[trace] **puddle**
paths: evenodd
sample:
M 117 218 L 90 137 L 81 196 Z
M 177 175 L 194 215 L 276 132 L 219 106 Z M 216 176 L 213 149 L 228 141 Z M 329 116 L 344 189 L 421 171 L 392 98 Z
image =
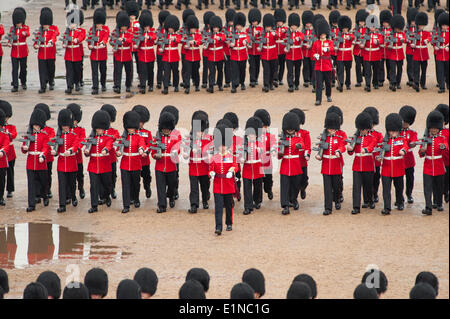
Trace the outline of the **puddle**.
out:
M 105 245 L 99 240 L 88 233 L 72 231 L 67 228 L 56 224 L 44 223 L 21 223 L 12 225 L 0 225 L 0 268 L 13 269 L 13 268 L 20 269 L 45 262 L 58 262 L 58 260 L 89 260 L 118 262 L 123 258 L 130 255 L 130 253 L 124 252 L 117 246 Z

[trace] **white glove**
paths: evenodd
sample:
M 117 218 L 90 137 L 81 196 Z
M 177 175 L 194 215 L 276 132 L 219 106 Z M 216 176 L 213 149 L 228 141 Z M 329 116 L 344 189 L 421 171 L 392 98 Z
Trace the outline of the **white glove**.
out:
M 213 178 L 215 178 L 213 177 L 217 174 L 215 172 L 211 171 L 210 173 L 210 177 Z
M 329 48 L 328 50 L 328 47 L 324 47 L 323 50 L 323 52 L 328 52 Z
M 227 178 L 232 178 L 233 177 L 233 173 L 231 172 L 227 172 L 226 177 Z
M 315 55 L 314 53 L 314 57 L 317 61 L 318 59 L 319 61 L 320 55 L 316 53 Z

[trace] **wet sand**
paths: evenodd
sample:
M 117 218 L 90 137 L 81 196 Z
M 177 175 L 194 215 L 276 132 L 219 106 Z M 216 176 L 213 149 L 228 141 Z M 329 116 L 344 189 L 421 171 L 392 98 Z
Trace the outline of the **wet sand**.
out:
M 279 192 L 279 173 L 274 174 L 274 201 L 269 201 L 265 195 L 262 209 L 247 216 L 242 216 L 243 202 L 236 203 L 233 232 L 224 232 L 220 238 L 214 235 L 214 205 L 211 200 L 209 211 L 200 210 L 196 215 L 188 214 L 189 179 L 187 165 L 180 165 L 180 197 L 175 207 L 164 214 L 156 214 L 156 191 L 154 178 L 152 182 L 153 197 L 148 200 L 141 191 L 141 209 L 134 209 L 126 216 L 121 215 L 120 177 L 118 186 L 119 200 L 114 201 L 110 210 L 102 206 L 97 214 L 90 215 L 86 212 L 90 206 L 89 195 L 76 208 L 68 207 L 66 214 L 56 214 L 57 198 L 52 199 L 49 207 L 45 210 L 40 204 L 37 211 L 27 215 L 25 160 L 16 142 L 18 157 L 16 164 L 16 194 L 0 212 L 0 224 L 11 224 L 28 222 L 46 222 L 62 225 L 74 231 L 92 233 L 106 245 L 117 246 L 131 255 L 125 256 L 119 261 L 82 260 L 76 263 L 80 269 L 81 281 L 90 267 L 101 266 L 107 271 L 110 279 L 109 298 L 114 298 L 117 285 L 123 278 L 132 278 L 137 269 L 144 266 L 153 268 L 160 279 L 155 298 L 176 298 L 187 271 L 192 267 L 203 267 L 211 274 L 211 283 L 207 298 L 228 298 L 231 287 L 240 280 L 244 270 L 250 267 L 260 268 L 266 279 L 266 298 L 284 298 L 294 276 L 300 273 L 309 273 L 318 282 L 318 298 L 350 298 L 368 264 L 377 264 L 386 274 L 390 284 L 385 298 L 407 298 L 417 273 L 424 270 L 432 271 L 439 277 L 440 285 L 439 298 L 449 298 L 449 206 L 445 203 L 445 211 L 424 218 L 421 213 L 424 203 L 422 183 L 423 161 L 416 156 L 416 180 L 414 192 L 415 204 L 407 206 L 404 212 L 393 211 L 391 216 L 381 216 L 381 202 L 375 210 L 363 210 L 359 216 L 351 216 L 352 158 L 345 154 L 344 183 L 345 200 L 341 211 L 334 211 L 330 217 L 322 216 L 323 204 L 323 190 L 319 162 L 312 159 L 308 167 L 310 177 L 306 200 L 300 202 L 300 210 L 285 216 L 280 215 Z M 228 90 L 211 95 L 203 90 L 189 95 L 170 92 L 167 97 L 157 92 L 145 95 L 112 94 L 112 84 L 108 82 L 108 92 L 94 97 L 90 95 L 90 62 L 85 58 L 85 86 L 82 95 L 65 96 L 64 64 L 62 56 L 57 57 L 57 71 L 56 91 L 38 96 L 37 60 L 35 51 L 30 48 L 28 91 L 11 94 L 9 48 L 3 59 L 0 98 L 9 100 L 14 108 L 14 115 L 10 122 L 16 125 L 19 132 L 23 132 L 33 107 L 38 102 L 48 103 L 53 113 L 48 125 L 56 128 L 57 112 L 71 102 L 78 102 L 84 107 L 82 124 L 89 132 L 91 115 L 104 103 L 113 103 L 119 111 L 114 127 L 122 131 L 122 114 L 138 103 L 150 107 L 151 119 L 146 128 L 155 131 L 160 110 L 167 104 L 176 105 L 180 111 L 179 127 L 188 129 L 192 112 L 199 109 L 207 110 L 212 126 L 225 112 L 234 111 L 239 115 L 241 127 L 256 108 L 267 108 L 272 115 L 272 128 L 280 127 L 283 114 L 293 107 L 301 107 L 306 113 L 306 129 L 310 130 L 313 139 L 321 133 L 326 108 L 332 104 L 340 106 L 344 112 L 344 130 L 350 135 L 354 130 L 354 118 L 366 106 L 373 105 L 379 109 L 381 122 L 388 113 L 397 111 L 403 104 L 413 105 L 419 111 L 413 128 L 422 135 L 427 114 L 439 103 L 448 103 L 448 93 L 437 95 L 433 58 L 429 62 L 427 80 L 428 90 L 418 94 L 406 86 L 404 72 L 401 92 L 391 93 L 386 86 L 366 94 L 361 87 L 342 93 L 333 90 L 333 103 L 325 103 L 319 107 L 313 106 L 315 95 L 301 86 L 298 93 L 288 94 L 286 85 L 264 95 L 259 87 L 232 95 Z M 36 279 L 40 272 L 49 269 L 56 271 L 64 283 L 67 277 L 66 266 L 74 262 L 69 260 L 58 260 L 20 269 L 8 270 L 11 291 L 7 298 L 20 298 L 27 283 Z M 63 3 L 53 4 L 46 0 L 35 0 L 43 6 L 52 4 L 57 25 L 63 29 Z M 27 22 L 33 30 L 37 28 L 40 6 L 27 7 Z M 52 192 L 57 196 L 57 173 L 54 167 Z M 108 61 L 108 79 L 112 79 L 112 57 Z M 89 28 L 92 11 L 88 11 L 84 27 Z M 89 179 L 85 173 L 85 190 L 89 191 Z M 355 11 L 342 11 L 354 18 Z M 9 25 L 6 15 L 2 15 L 4 24 Z M 328 17 L 328 9 L 318 11 Z M 224 12 L 213 9 L 223 17 Z M 154 21 L 159 10 L 154 10 Z M 107 24 L 114 25 L 111 17 Z

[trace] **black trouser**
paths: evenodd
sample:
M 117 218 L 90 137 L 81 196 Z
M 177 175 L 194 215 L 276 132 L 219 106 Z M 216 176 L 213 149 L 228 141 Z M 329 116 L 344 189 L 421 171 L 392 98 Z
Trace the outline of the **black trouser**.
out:
M 158 202 L 157 204 L 159 208 L 167 208 L 167 197 L 170 201 L 174 200 L 176 187 L 176 171 L 166 173 L 156 170 L 155 173 Z
M 280 175 L 280 195 L 281 207 L 284 208 L 289 206 L 289 204 L 297 200 L 296 194 L 298 194 L 298 190 L 300 186 L 300 175 L 289 176 L 287 175 Z
M 446 195 L 449 193 L 449 172 L 450 168 L 449 166 L 445 166 L 445 172 L 446 170 L 445 174 L 444 183 L 444 189 L 443 191 L 445 196 Z
M 300 186 L 299 190 L 305 191 L 307 187 L 309 184 L 308 167 L 306 166 L 301 168 L 303 172 L 301 176 L 300 182 Z
M 332 60 L 332 64 L 335 69 L 336 69 L 337 61 L 337 56 L 335 55 L 333 55 L 331 56 Z M 336 79 L 336 72 L 332 72 L 331 81 L 332 79 L 332 83 L 334 86 Z
M 294 6 L 297 7 L 299 6 L 299 0 L 289 0 L 289 6 L 294 7 Z
M 306 56 L 303 60 L 303 75 L 304 83 L 311 83 L 312 79 L 312 75 L 313 71 L 312 66 L 311 59 L 307 57 Z
M 315 7 L 320 7 L 321 5 L 321 0 L 312 0 L 312 6 Z
M 130 171 L 121 169 L 122 192 L 123 202 L 123 208 L 129 208 L 131 200 L 135 202 L 139 202 L 140 177 L 140 170 Z
M 328 0 L 328 5 L 333 6 L 335 6 L 337 9 L 338 3 L 338 1 L 336 0 Z
M 362 83 L 363 81 L 364 68 L 364 64 L 362 56 L 358 56 L 354 55 L 355 63 L 356 79 L 358 84 Z
M 122 78 L 122 71 L 123 67 L 125 69 L 126 79 L 125 83 L 126 87 L 127 88 L 131 87 L 132 83 L 133 71 L 133 62 L 132 60 L 125 62 L 121 62 L 115 59 L 114 60 L 114 87 L 119 89 L 121 88 Z
M 345 83 L 346 87 L 350 87 L 351 83 L 351 75 L 352 61 L 337 61 L 337 65 L 338 81 L 340 85 L 344 85 L 344 70 L 345 72 Z
M 142 178 L 143 186 L 146 191 L 149 191 L 151 187 L 150 188 L 151 182 L 151 178 L 150 165 L 144 165 L 146 166 L 142 166 L 142 167 L 140 175 Z
M 187 61 L 186 59 L 185 64 L 185 75 L 184 73 L 185 78 L 183 80 L 186 88 L 190 88 L 191 78 L 193 82 L 195 87 L 198 87 L 200 84 L 200 74 L 199 76 L 200 61 Z
M 413 61 L 413 63 L 414 81 L 415 85 L 424 87 L 426 84 L 426 73 L 427 69 L 428 61 Z
M 80 62 L 80 75 L 78 81 L 79 82 L 74 82 L 79 84 L 81 85 L 81 82 L 85 83 L 84 82 L 84 56 L 83 56 L 81 61 Z
M 6 188 L 7 192 L 14 192 L 15 190 L 14 175 L 15 159 L 8 162 L 7 175 L 7 183 Z
M 208 58 L 205 56 L 203 56 L 203 62 L 202 79 L 202 83 L 203 85 L 207 85 L 208 81 L 208 73 L 209 69 Z
M 76 199 L 75 191 L 76 189 L 76 172 L 64 172 L 58 171 L 58 179 L 59 201 L 59 206 L 61 207 L 65 207 L 66 205 L 66 201 L 68 198 L 74 200 Z
M 392 7 L 393 12 L 392 13 L 393 15 L 397 14 L 401 14 L 402 4 L 402 0 L 390 0 Z M 410 1 L 412 0 L 408 0 Z
M 190 182 L 190 193 L 189 195 L 190 205 L 193 206 L 199 207 L 199 185 L 202 193 L 202 202 L 204 203 L 208 202 L 208 201 L 210 197 L 209 187 L 210 185 L 209 181 L 209 177 L 208 175 L 198 176 L 191 176 L 190 174 L 189 178 Z
M 230 60 L 230 56 L 228 55 L 225 60 L 224 63 L 224 70 L 225 84 L 230 84 L 232 80 L 232 61 Z
M 244 204 L 244 208 L 247 210 L 253 210 L 254 206 L 260 204 L 262 201 L 262 183 L 263 179 L 261 178 L 252 180 L 250 179 L 243 178 L 243 182 Z
M 39 79 L 41 88 L 45 90 L 47 83 L 52 83 L 50 80 L 52 72 L 54 75 L 55 65 L 55 61 L 54 59 L 48 60 L 38 59 Z
M 164 56 L 160 55 L 157 55 L 157 74 L 156 78 L 158 86 L 159 85 L 161 85 L 164 79 L 164 68 L 162 58 Z
M 48 189 L 48 170 L 31 170 L 27 169 L 28 193 L 28 207 L 35 207 L 36 203 L 37 190 L 40 194 L 43 199 L 47 199 Z
M 272 173 L 266 173 L 265 171 L 265 176 L 263 178 L 264 191 L 265 193 L 269 193 L 272 192 L 273 182 L 273 177 Z
M 446 86 L 449 87 L 449 61 L 436 61 L 437 71 L 436 69 L 437 75 L 436 73 L 438 83 L 440 89 L 445 89 Z
M 260 66 L 261 62 L 260 55 L 249 55 L 249 67 L 250 79 L 250 83 L 255 83 L 255 85 L 258 81 L 260 70 Z
M 214 62 L 212 61 L 208 61 L 209 75 L 209 88 L 213 88 L 213 86 L 217 84 L 219 88 L 223 86 L 223 61 L 218 61 Z M 216 80 L 216 69 L 217 71 L 217 83 Z
M 215 204 L 215 214 L 216 230 L 218 230 L 222 231 L 223 225 L 223 210 L 225 207 L 226 213 L 226 217 L 225 222 L 227 226 L 232 225 L 233 221 L 232 222 L 233 209 L 232 204 L 233 206 L 233 199 L 232 194 L 216 194 L 215 192 L 214 196 Z
M 2 67 L 1 69 L 2 60 L 2 56 L 0 56 L 0 80 L 1 78 L 1 71 Z
M 25 58 L 11 58 L 12 62 L 12 86 L 14 87 L 18 87 L 19 85 L 19 78 L 22 85 L 26 84 L 27 80 L 27 57 L 23 57 Z
M 100 174 L 96 174 L 89 171 L 90 184 L 91 207 L 95 208 L 98 206 L 98 202 L 100 195 L 105 197 L 102 199 L 107 199 L 111 193 L 112 189 L 112 173 L 108 172 Z
M 92 88 L 94 89 L 98 89 L 99 87 L 99 70 L 100 72 L 100 82 L 102 87 L 106 87 L 107 66 L 107 61 L 105 60 L 101 61 L 91 60 L 92 80 Z
M 79 163 L 78 165 L 77 163 L 78 168 L 76 176 L 76 178 L 78 185 L 78 190 L 80 190 L 80 191 L 84 189 L 84 178 L 83 163 Z
M 315 88 L 315 83 L 316 85 L 315 80 L 315 60 L 311 60 L 311 67 L 312 73 L 311 78 L 311 82 L 314 88 Z
M 339 186 L 341 175 L 325 175 L 324 173 L 323 177 L 324 187 L 324 204 L 325 210 L 330 211 L 332 211 L 332 206 L 333 202 L 338 203 L 339 199 Z
M 380 61 L 364 61 L 364 67 L 365 79 L 366 87 L 370 87 L 372 82 L 374 86 L 379 84 L 378 77 L 379 73 Z
M 442 195 L 443 197 L 444 179 L 445 175 L 431 176 L 432 175 L 423 174 L 424 192 L 425 201 L 425 205 L 427 209 L 432 209 L 433 201 L 440 208 L 443 204 L 443 200 Z
M 241 7 L 241 0 L 235 0 L 235 2 L 236 8 L 240 9 Z M 248 1 L 249 0 L 244 0 L 244 5 L 247 5 Z
M 117 162 L 113 162 L 111 163 L 112 171 L 112 191 L 115 191 L 117 178 Z
M 372 193 L 373 193 L 372 189 L 373 183 L 373 172 L 361 172 L 353 171 L 353 209 L 360 209 L 361 205 L 361 189 L 363 192 L 363 197 L 364 203 L 372 204 L 373 200 Z
M 404 181 L 403 176 L 397 177 L 391 178 L 393 177 L 388 177 L 382 176 L 381 178 L 383 187 L 383 191 L 384 209 L 391 211 L 391 193 L 392 181 L 393 183 L 395 188 L 396 200 L 395 204 L 403 204 L 404 200 L 403 193 L 404 185 Z
M 394 60 L 389 60 L 390 68 L 390 81 L 393 85 L 397 85 L 401 84 L 402 72 L 403 64 L 403 60 L 396 61 Z
M 138 68 L 140 71 L 138 72 L 140 80 L 140 85 L 141 89 L 143 89 L 147 86 L 153 88 L 154 84 L 154 62 L 143 62 L 139 61 Z
M 81 61 L 74 62 L 70 61 L 65 61 L 66 71 L 66 78 L 67 88 L 69 89 L 73 89 L 74 85 L 79 83 L 81 78 Z
M 373 180 L 373 193 L 374 197 L 377 196 L 378 196 L 378 192 L 380 183 L 381 176 L 380 172 L 381 168 L 380 166 L 376 167 L 375 166 L 375 170 Z
M 185 60 L 185 55 L 183 52 L 181 55 L 181 65 L 182 63 L 181 70 L 181 80 L 184 86 L 185 85 L 187 84 L 185 83 L 184 82 L 186 69 L 185 66 L 186 58 Z
M 55 64 L 56 60 L 55 59 L 51 60 L 48 60 L 53 62 L 49 62 L 48 67 L 48 72 L 49 70 L 48 77 L 48 81 L 50 85 L 55 85 L 55 74 L 56 68 Z
M 281 82 L 283 81 L 284 74 L 286 61 L 286 55 L 284 54 L 280 54 L 279 56 L 278 54 L 277 69 L 276 76 L 275 80 Z
M 405 169 L 406 187 L 405 186 L 406 192 L 406 194 L 409 198 L 412 194 L 412 193 L 414 186 L 414 167 L 410 167 Z
M 382 59 L 379 61 L 378 74 L 378 83 L 382 84 L 385 80 L 385 76 L 386 76 L 388 81 L 391 81 L 390 74 L 391 74 L 390 67 L 390 61 L 386 59 Z M 385 70 L 385 66 L 386 68 L 386 73 Z
M 244 85 L 245 83 L 246 69 L 246 60 L 242 60 L 244 61 L 231 61 L 232 73 L 232 86 L 235 88 L 239 86 L 240 85 Z
M 286 60 L 287 68 L 287 78 L 288 86 L 290 87 L 294 87 L 294 86 L 298 87 L 300 82 L 300 73 L 302 62 L 302 60 Z
M 65 5 L 66 7 L 69 5 L 69 1 L 71 0 L 65 0 Z M 72 0 L 72 3 L 75 4 L 76 4 L 77 0 Z
M 316 101 L 322 101 L 322 92 L 323 84 L 325 81 L 325 92 L 327 97 L 331 97 L 331 75 L 332 71 L 320 71 L 316 70 L 315 73 L 315 79 L 316 97 Z
M 224 6 L 229 7 L 230 5 L 230 0 L 227 0 L 223 1 L 225 0 L 220 0 L 220 7 L 223 8 Z
M 428 8 L 430 9 L 434 9 L 436 6 L 436 2 L 438 1 L 434 0 L 428 0 Z
M 408 82 L 414 82 L 414 74 L 413 59 L 413 55 L 408 55 L 410 54 L 406 55 L 407 67 L 407 72 Z
M 278 4 L 278 5 L 281 9 L 283 1 L 284 0 L 271 0 L 272 6 L 272 8 L 275 8 L 277 4 Z
M 3 200 L 4 198 L 4 193 L 5 189 L 6 179 L 7 168 L 5 166 L 4 168 L 0 168 L 0 200 Z
M 164 88 L 168 90 L 170 79 L 172 74 L 173 79 L 173 83 L 172 83 L 174 88 L 178 87 L 179 83 L 179 72 L 178 67 L 179 63 L 177 62 L 164 62 L 163 60 L 164 72 Z
M 48 178 L 48 193 L 51 193 L 52 177 L 52 170 L 53 162 L 47 162 Z
M 275 59 L 273 60 L 262 60 L 263 70 L 263 81 L 264 87 L 268 88 L 273 86 L 273 83 L 276 78 L 277 74 L 277 60 Z

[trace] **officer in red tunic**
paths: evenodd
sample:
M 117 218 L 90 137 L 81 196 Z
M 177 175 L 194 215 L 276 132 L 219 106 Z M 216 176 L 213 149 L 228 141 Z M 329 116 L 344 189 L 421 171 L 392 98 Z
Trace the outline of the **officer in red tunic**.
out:
M 313 73 L 314 71 L 312 66 L 311 57 L 311 50 L 315 35 L 314 34 L 312 22 L 313 22 L 314 15 L 312 11 L 307 10 L 302 13 L 302 18 L 301 18 L 303 25 L 301 32 L 304 36 L 304 40 L 302 44 L 303 62 L 303 79 L 304 83 L 303 86 L 307 88 L 312 83 Z
M 126 92 L 131 92 L 133 70 L 132 53 L 133 35 L 130 31 L 130 20 L 126 12 L 120 11 L 116 17 L 116 28 L 113 32 L 110 43 L 113 47 L 114 61 L 114 92 L 120 94 L 121 90 L 122 74 L 122 69 L 125 68 L 126 78 L 125 84 L 126 86 Z
M 47 133 L 41 130 L 45 127 L 46 115 L 41 109 L 35 109 L 31 115 L 27 135 L 23 137 L 26 141 L 23 142 L 21 149 L 22 153 L 27 154 L 27 161 L 26 165 L 28 185 L 28 206 L 26 210 L 28 212 L 35 211 L 37 190 L 39 189 L 43 200 L 44 206 L 48 206 L 49 202 L 47 197 L 48 191 L 48 182 L 47 177 L 48 175 L 45 155 L 49 149 L 49 138 Z
M 209 21 L 210 22 L 211 34 L 205 41 L 204 46 L 209 52 L 208 56 L 208 60 L 209 78 L 208 82 L 209 86 L 207 90 L 210 94 L 214 92 L 214 86 L 217 84 L 219 91 L 223 91 L 223 64 L 225 57 L 224 52 L 224 48 L 226 37 L 221 31 L 222 29 L 222 22 L 221 18 L 217 16 L 212 16 Z M 216 71 L 217 73 L 217 79 L 216 76 Z
M 355 35 L 353 51 L 353 55 L 355 60 L 355 66 L 356 78 L 357 82 L 355 87 L 361 87 L 363 80 L 363 75 L 365 74 L 364 67 L 363 54 L 362 50 L 360 46 L 362 38 L 368 30 L 366 26 L 366 20 L 369 14 L 365 9 L 361 9 L 357 11 L 355 18 L 356 24 L 354 31 L 353 29 L 353 34 Z
M 339 31 L 336 39 L 338 46 L 335 46 L 336 53 L 337 71 L 338 84 L 337 89 L 338 91 L 343 92 L 343 86 L 345 82 L 346 90 L 351 90 L 351 81 L 352 55 L 352 43 L 354 42 L 355 38 L 354 34 L 350 33 L 351 27 L 351 19 L 347 16 L 343 16 L 345 15 L 339 17 L 338 23 Z M 344 71 L 345 73 L 345 81 L 344 78 Z
M 424 143 L 419 150 L 419 154 L 421 158 L 425 158 L 423 170 L 423 179 L 424 185 L 423 185 L 425 200 L 425 209 L 421 212 L 426 215 L 432 215 L 432 197 L 434 197 L 436 207 L 438 211 L 443 211 L 442 199 L 444 183 L 445 169 L 443 158 L 443 154 L 449 150 L 448 142 L 445 137 L 439 135 L 439 131 L 443 129 L 444 118 L 440 112 L 435 110 L 429 114 L 426 121 L 426 125 L 428 132 L 426 139 L 421 141 Z
M 402 119 L 398 113 L 392 113 L 387 116 L 385 121 L 386 133 L 381 148 L 380 155 L 378 155 L 376 159 L 382 162 L 381 174 L 383 189 L 384 208 L 381 213 L 384 215 L 389 215 L 391 211 L 391 191 L 392 183 L 394 183 L 396 198 L 395 205 L 399 211 L 404 209 L 404 199 L 403 195 L 405 168 L 405 164 L 404 157 L 408 151 L 408 144 L 406 140 L 399 135 L 402 128 Z
M 406 45 L 406 49 L 407 73 L 408 80 L 407 85 L 409 86 L 413 86 L 414 82 L 413 61 L 413 56 L 414 50 L 411 46 L 411 42 L 407 39 Z M 406 35 L 410 35 L 415 33 L 416 26 L 415 23 L 415 18 L 418 12 L 418 9 L 414 7 L 409 7 L 407 10 L 407 21 L 406 30 L 405 28 Z
M 385 46 L 387 49 L 387 58 L 390 65 L 390 89 L 395 92 L 397 89 L 401 89 L 401 82 L 403 67 L 403 62 L 405 58 L 403 44 L 406 43 L 406 36 L 403 31 L 405 26 L 405 22 L 404 18 L 400 15 L 395 15 L 391 21 L 391 26 L 392 28 L 390 38 L 393 42 L 388 44 L 386 37 L 385 40 Z
M 412 106 L 406 105 L 399 110 L 399 114 L 403 121 L 402 131 L 400 132 L 400 136 L 406 140 L 408 144 L 408 151 L 404 158 L 405 158 L 405 169 L 406 185 L 405 189 L 408 203 L 412 204 L 414 201 L 412 197 L 412 193 L 414 185 L 414 174 L 415 160 L 413 152 L 414 149 L 418 140 L 417 133 L 409 127 L 414 123 L 416 115 L 416 110 Z
M 244 32 L 244 29 L 246 17 L 243 13 L 237 13 L 234 18 L 234 25 L 232 33 L 232 39 L 228 41 L 229 48 L 231 52 L 230 56 L 232 73 L 232 86 L 231 93 L 236 93 L 236 88 L 240 85 L 242 91 L 246 89 L 245 85 L 246 65 L 248 57 L 247 50 L 250 40 L 247 32 Z
M 284 25 L 286 22 L 286 13 L 284 9 L 281 8 L 274 11 L 274 16 L 276 25 L 275 30 L 277 34 L 278 38 L 276 42 L 277 47 L 278 63 L 275 81 L 274 82 L 276 86 L 283 85 L 283 80 L 286 61 L 286 50 L 285 52 L 286 44 L 285 46 L 286 40 L 286 35 L 288 27 Z
M 440 130 L 439 135 L 445 137 L 446 141 L 450 146 L 449 135 L 449 130 L 447 126 L 448 126 L 449 120 L 449 105 L 447 104 L 440 104 L 435 108 L 440 112 L 441 112 L 444 118 L 444 126 L 442 130 Z M 448 152 L 444 152 L 443 156 L 445 168 L 446 174 L 445 172 L 444 185 L 444 190 L 443 188 L 444 198 L 445 202 L 448 203 L 449 201 L 449 180 L 450 182 L 449 174 L 450 170 L 449 163 L 449 152 L 447 151 Z
M 438 93 L 444 93 L 446 87 L 448 90 L 450 85 L 449 80 L 449 13 L 441 13 L 438 18 L 438 27 L 440 31 L 438 33 L 437 40 L 435 43 L 434 47 L 436 58 L 436 66 L 437 78 L 439 86 Z M 439 40 L 442 39 L 442 42 Z
M 39 71 L 40 87 L 39 93 L 45 93 L 47 87 L 47 83 L 50 83 L 50 75 L 53 71 L 54 74 L 56 53 L 55 47 L 57 35 L 50 27 L 53 23 L 52 18 L 51 11 L 43 10 L 40 16 L 40 27 L 35 37 L 33 47 L 38 50 L 38 61 Z
M 169 15 L 166 19 L 164 23 L 165 32 L 163 36 L 163 41 L 167 42 L 160 47 L 159 51 L 163 53 L 163 57 L 162 59 L 164 66 L 164 88 L 162 92 L 164 94 L 168 94 L 168 90 L 171 74 L 173 81 L 174 93 L 179 91 L 178 84 L 179 86 L 179 69 L 178 69 L 180 58 L 178 47 L 181 41 L 181 36 L 175 32 L 180 28 L 180 23 L 177 17 L 173 15 Z
M 140 35 L 135 36 L 134 41 L 135 41 L 133 46 L 137 48 L 140 84 L 140 93 L 145 94 L 147 85 L 149 92 L 153 92 L 154 74 L 154 69 L 155 53 L 154 44 L 156 40 L 156 34 L 153 28 L 153 21 L 152 16 L 150 12 L 144 9 L 141 14 L 139 21 L 142 35 L 143 39 L 138 38 Z
M 98 212 L 99 196 L 104 196 L 107 207 L 111 207 L 111 198 L 110 198 L 112 182 L 111 173 L 111 166 L 110 153 L 114 151 L 113 146 L 113 138 L 105 134 L 105 131 L 110 127 L 110 118 L 107 112 L 102 110 L 100 110 L 95 112 L 92 118 L 92 133 L 86 140 L 87 144 L 84 150 L 85 157 L 89 157 L 88 169 L 90 180 L 90 185 L 91 207 L 88 211 L 90 213 Z
M 72 112 L 74 121 L 73 126 L 73 130 L 77 135 L 80 141 L 84 141 L 86 137 L 86 133 L 84 128 L 78 125 L 81 121 L 82 117 L 82 113 L 80 105 L 75 103 L 71 103 L 66 107 Z M 80 146 L 76 155 L 78 168 L 76 176 L 76 181 L 78 185 L 79 195 L 82 200 L 85 196 L 84 185 L 84 169 L 83 165 L 82 146 Z
M 428 63 L 429 58 L 428 47 L 428 43 L 431 42 L 431 36 L 430 32 L 423 30 L 428 23 L 428 18 L 427 13 L 421 12 L 415 16 L 415 22 L 417 29 L 413 34 L 419 38 L 411 40 L 411 47 L 414 49 L 413 54 L 413 63 L 414 83 L 413 87 L 418 93 L 420 90 L 420 86 L 422 89 L 426 89 L 426 74 Z
M 190 15 L 187 19 L 186 23 L 186 27 L 188 31 L 188 35 L 187 35 L 182 39 L 182 43 L 185 50 L 185 71 L 184 75 L 185 77 L 183 80 L 185 88 L 185 93 L 189 95 L 190 89 L 190 84 L 192 79 L 196 92 L 200 91 L 200 76 L 199 72 L 201 57 L 201 52 L 202 36 L 198 29 L 199 29 L 199 22 L 195 15 Z
M 163 54 L 160 50 L 160 46 L 158 43 L 156 47 L 157 70 L 156 83 L 157 81 L 156 88 L 157 89 L 161 89 L 163 80 L 163 64 L 162 60 Z M 165 31 L 164 26 L 164 22 L 166 18 L 166 17 L 171 14 L 166 10 L 162 10 L 158 15 L 158 20 L 160 25 L 158 27 L 156 31 L 157 38 L 159 41 L 162 37 Z
M 238 160 L 237 169 L 235 172 L 237 189 L 236 193 L 236 197 L 239 202 L 241 200 L 241 196 L 240 192 L 241 188 L 241 168 L 238 150 L 242 148 L 243 142 L 243 138 L 235 134 L 239 128 L 239 119 L 235 112 L 228 112 L 224 115 L 223 119 L 228 122 L 233 133 L 233 139 L 231 147 L 231 151 Z
M 385 79 L 385 75 L 388 81 L 392 82 L 392 79 L 390 78 L 391 70 L 390 72 L 389 53 L 390 49 L 386 40 L 388 38 L 393 34 L 393 28 L 391 28 L 391 23 L 393 17 L 391 11 L 386 9 L 381 11 L 379 15 L 379 18 L 381 26 L 379 31 L 385 40 L 383 44 L 380 45 L 381 54 L 381 58 L 379 67 L 378 72 L 378 83 L 379 87 L 383 86 Z
M 371 90 L 371 83 L 375 89 L 379 89 L 379 82 L 378 78 L 379 74 L 380 63 L 382 56 L 382 50 L 381 45 L 384 45 L 384 39 L 382 34 L 378 32 L 379 24 L 378 17 L 372 15 L 367 18 L 370 23 L 367 27 L 365 37 L 361 41 L 359 45 L 361 47 L 364 64 L 365 82 L 365 91 L 370 92 Z
M 109 41 L 110 32 L 108 26 L 105 25 L 106 21 L 106 12 L 100 8 L 95 10 L 93 18 L 93 27 L 90 28 L 88 35 L 88 47 L 91 51 L 90 57 L 92 73 L 92 94 L 97 95 L 99 91 L 99 70 L 100 72 L 100 81 L 102 88 L 102 92 L 106 91 L 107 62 L 107 45 Z
M 278 59 L 276 42 L 278 38 L 277 33 L 273 29 L 275 25 L 275 18 L 271 13 L 264 15 L 263 20 L 263 28 L 264 28 L 259 45 L 258 49 L 261 53 L 261 57 L 263 68 L 263 75 L 264 85 L 262 91 L 267 93 L 270 90 L 274 90 L 274 82 L 277 77 L 277 63 Z
M 6 157 L 8 161 L 7 170 L 7 180 L 6 182 L 7 198 L 12 198 L 15 190 L 14 179 L 14 171 L 16 156 L 15 150 L 14 146 L 10 146 L 7 152 Z M 12 116 L 12 107 L 10 103 L 4 100 L 0 100 L 0 109 L 4 111 L 5 115 L 5 121 L 4 130 L 7 135 L 8 133 L 9 139 L 11 144 L 17 136 L 17 131 L 16 126 L 8 123 L 9 120 Z
M 58 115 L 58 131 L 55 137 L 49 141 L 53 144 L 51 152 L 53 156 L 58 156 L 57 170 L 58 172 L 59 207 L 57 210 L 58 213 L 62 213 L 66 211 L 66 204 L 67 198 L 70 198 L 74 207 L 78 206 L 78 203 L 75 192 L 76 188 L 76 173 L 78 168 L 77 165 L 76 154 L 81 145 L 81 141 L 72 129 L 73 123 L 73 115 L 69 109 L 62 109 Z
M 296 13 L 290 13 L 288 20 L 289 30 L 286 31 L 285 46 L 286 57 L 287 71 L 287 81 L 289 86 L 288 91 L 292 93 L 295 90 L 299 90 L 301 68 L 303 57 L 302 44 L 304 40 L 304 35 L 299 31 L 300 23 L 300 16 Z
M 259 25 L 261 21 L 261 14 L 260 10 L 256 8 L 253 8 L 249 10 L 248 16 L 249 26 L 246 30 L 250 40 L 248 52 L 249 56 L 249 69 L 250 83 L 250 87 L 255 87 L 258 83 L 260 68 L 261 61 L 260 59 L 261 53 L 258 49 L 262 33 L 262 27 Z
M 5 127 L 6 121 L 5 123 L 6 116 L 1 107 L 0 110 L 0 206 L 5 206 L 6 204 L 4 198 L 4 194 L 6 182 L 6 177 L 8 164 L 8 160 L 7 155 L 9 148 L 14 146 L 10 146 L 10 140 L 9 135 L 10 134 L 6 133 Z
M 375 168 L 373 154 L 373 149 L 376 147 L 377 141 L 369 132 L 373 125 L 370 114 L 363 112 L 358 115 L 355 120 L 356 131 L 349 145 L 347 145 L 347 150 L 349 155 L 354 155 L 353 168 L 353 207 L 352 214 L 359 214 L 361 206 L 361 189 L 363 192 L 363 208 L 371 207 L 369 208 L 374 210 L 375 206 L 373 202 L 372 190 L 373 182 L 373 176 Z
M 9 38 L 7 46 L 12 47 L 11 51 L 12 69 L 12 88 L 11 92 L 17 92 L 19 85 L 18 81 L 20 79 L 22 87 L 25 91 L 27 88 L 26 84 L 27 78 L 27 66 L 28 48 L 26 40 L 30 35 L 29 27 L 25 25 L 26 13 L 24 9 L 19 7 L 14 10 L 12 17 L 13 26 L 11 26 L 8 36 Z
M 233 222 L 233 195 L 236 191 L 235 173 L 238 165 L 235 156 L 230 148 L 232 144 L 232 133 L 230 128 L 228 128 L 224 125 L 218 125 L 214 131 L 214 149 L 215 153 L 212 158 L 209 169 L 209 174 L 213 180 L 213 188 L 215 207 L 215 235 L 221 235 L 223 226 L 223 210 L 226 209 L 226 217 L 225 222 L 227 231 L 231 231 Z

